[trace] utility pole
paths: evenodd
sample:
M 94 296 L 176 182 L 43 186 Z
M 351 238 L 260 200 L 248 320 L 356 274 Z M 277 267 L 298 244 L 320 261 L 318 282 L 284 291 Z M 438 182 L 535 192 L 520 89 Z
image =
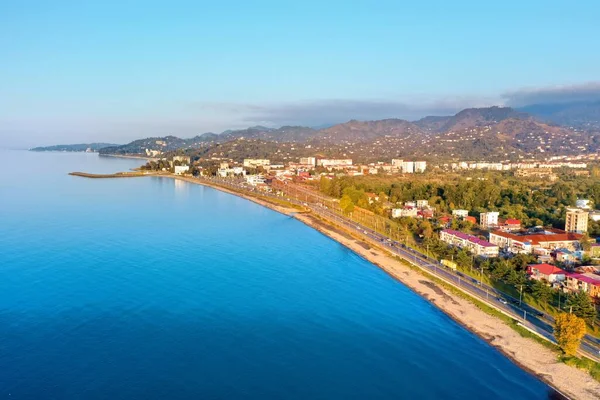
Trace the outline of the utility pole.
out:
M 522 302 L 522 296 L 523 284 L 521 284 L 520 287 L 520 291 L 519 306 L 521 306 Z

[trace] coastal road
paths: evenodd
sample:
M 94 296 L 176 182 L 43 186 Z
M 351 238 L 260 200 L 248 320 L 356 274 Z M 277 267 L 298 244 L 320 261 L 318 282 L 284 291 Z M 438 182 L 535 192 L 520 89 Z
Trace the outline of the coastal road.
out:
M 314 213 L 326 219 L 334 222 L 350 231 L 379 245 L 406 261 L 428 272 L 504 313 L 512 318 L 519 321 L 522 326 L 555 343 L 553 332 L 554 317 L 496 289 L 472 277 L 444 266 L 435 259 L 392 239 L 385 235 L 367 227 L 331 209 L 334 202 L 329 198 L 292 184 L 288 184 L 285 200 L 309 209 Z M 259 194 L 281 200 L 281 196 L 270 193 L 260 192 L 255 188 L 246 184 L 242 180 L 215 178 L 200 178 L 239 190 Z M 587 334 L 580 347 L 580 352 L 587 357 L 600 362 L 600 348 L 598 340 Z

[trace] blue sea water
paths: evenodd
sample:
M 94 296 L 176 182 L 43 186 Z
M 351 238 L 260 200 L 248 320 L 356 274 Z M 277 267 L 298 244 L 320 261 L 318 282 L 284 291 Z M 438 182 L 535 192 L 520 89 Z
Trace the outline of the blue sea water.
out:
M 141 161 L 100 157 L 94 154 L 42 153 L 0 151 L 3 166 L 0 170 L 0 398 L 23 399 L 537 399 L 549 398 L 550 388 L 521 369 L 417 295 L 356 254 L 292 218 L 209 188 L 162 178 L 90 179 L 68 176 L 68 171 L 113 172 L 138 166 Z

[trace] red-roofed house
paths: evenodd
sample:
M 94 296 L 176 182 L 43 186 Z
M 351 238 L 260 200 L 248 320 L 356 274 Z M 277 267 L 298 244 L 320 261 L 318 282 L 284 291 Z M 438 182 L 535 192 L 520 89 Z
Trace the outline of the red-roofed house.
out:
M 567 273 L 563 270 L 555 266 L 548 264 L 542 263 L 544 264 L 532 264 L 527 266 L 527 272 L 531 279 L 538 280 L 543 280 L 551 283 L 564 281 Z
M 520 234 L 505 232 L 498 230 L 490 232 L 490 242 L 513 253 L 531 253 L 538 249 L 554 250 L 564 248 L 572 251 L 579 249 L 579 242 L 584 235 L 549 229 L 545 232 L 530 234 Z
M 477 221 L 476 217 L 472 216 L 467 216 L 462 219 L 469 222 L 470 222 L 474 224 L 478 223 L 477 222 Z
M 517 219 L 510 218 L 503 220 L 499 220 L 498 227 L 499 230 L 507 232 L 516 231 L 520 230 L 521 228 L 521 221 Z

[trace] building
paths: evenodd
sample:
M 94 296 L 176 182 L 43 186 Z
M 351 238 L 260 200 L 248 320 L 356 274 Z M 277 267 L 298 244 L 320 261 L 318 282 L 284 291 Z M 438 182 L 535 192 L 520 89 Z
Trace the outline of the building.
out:
M 270 160 L 266 159 L 244 159 L 243 162 L 243 166 L 246 167 L 250 168 L 265 167 L 270 167 Z
M 456 210 L 452 210 L 452 215 L 458 217 L 462 218 L 466 218 L 468 215 L 468 210 L 460 209 L 454 209 Z
M 503 249 L 512 253 L 538 253 L 543 254 L 555 250 L 565 248 L 571 250 L 577 250 L 579 247 L 579 241 L 582 237 L 582 234 L 570 233 L 555 229 L 549 229 L 544 231 L 531 233 L 525 232 L 504 232 L 499 230 L 491 231 L 489 237 L 489 241 Z
M 485 213 L 480 213 L 480 224 L 481 228 L 486 229 L 494 228 L 498 226 L 498 220 L 499 212 L 487 212 Z
M 583 291 L 589 294 L 593 298 L 597 299 L 600 298 L 600 276 L 592 273 L 577 274 L 579 273 L 568 273 L 566 276 L 566 286 L 567 290 L 573 293 Z
M 476 255 L 488 257 L 496 257 L 499 253 L 499 247 L 496 245 L 472 235 L 450 229 L 443 229 L 440 234 L 440 239 L 450 245 L 456 246 L 470 251 Z
M 247 175 L 246 178 L 246 182 L 251 185 L 254 186 L 256 186 L 260 184 L 264 184 L 265 180 L 265 178 L 263 175 L 259 174 L 255 175 Z
M 428 200 L 417 200 L 416 203 L 416 207 L 421 209 L 429 206 Z
M 417 173 L 421 173 L 425 172 L 427 164 L 426 161 L 415 161 L 414 164 L 414 172 Z
M 177 175 L 182 175 L 187 172 L 189 171 L 190 167 L 187 165 L 183 166 L 175 166 L 174 169 L 174 173 Z
M 300 164 L 315 167 L 316 165 L 316 158 L 314 157 L 301 157 L 299 161 Z
M 402 169 L 403 160 L 401 159 L 392 159 L 392 166 L 398 169 Z
M 352 163 L 352 159 L 321 159 L 317 160 L 317 166 L 322 166 L 326 168 L 334 168 L 347 167 L 352 166 L 353 162 Z
M 402 165 L 401 169 L 403 173 L 414 173 L 415 171 L 415 163 L 412 161 L 402 161 Z
M 503 220 L 504 219 L 499 219 L 498 224 L 498 229 L 507 232 L 517 231 L 521 230 L 521 221 L 517 219 L 510 218 Z
M 588 212 L 578 208 L 567 208 L 565 226 L 565 231 L 570 232 L 582 233 L 587 232 L 588 228 L 588 222 L 589 214 Z
M 418 216 L 418 211 L 416 207 L 408 206 L 404 206 L 406 207 L 392 209 L 391 212 L 392 218 L 410 217 L 415 218 Z
M 559 268 L 549 264 L 543 263 L 541 264 L 532 264 L 527 266 L 527 272 L 531 279 L 545 281 L 549 283 L 560 282 L 565 281 L 566 277 L 566 271 Z

